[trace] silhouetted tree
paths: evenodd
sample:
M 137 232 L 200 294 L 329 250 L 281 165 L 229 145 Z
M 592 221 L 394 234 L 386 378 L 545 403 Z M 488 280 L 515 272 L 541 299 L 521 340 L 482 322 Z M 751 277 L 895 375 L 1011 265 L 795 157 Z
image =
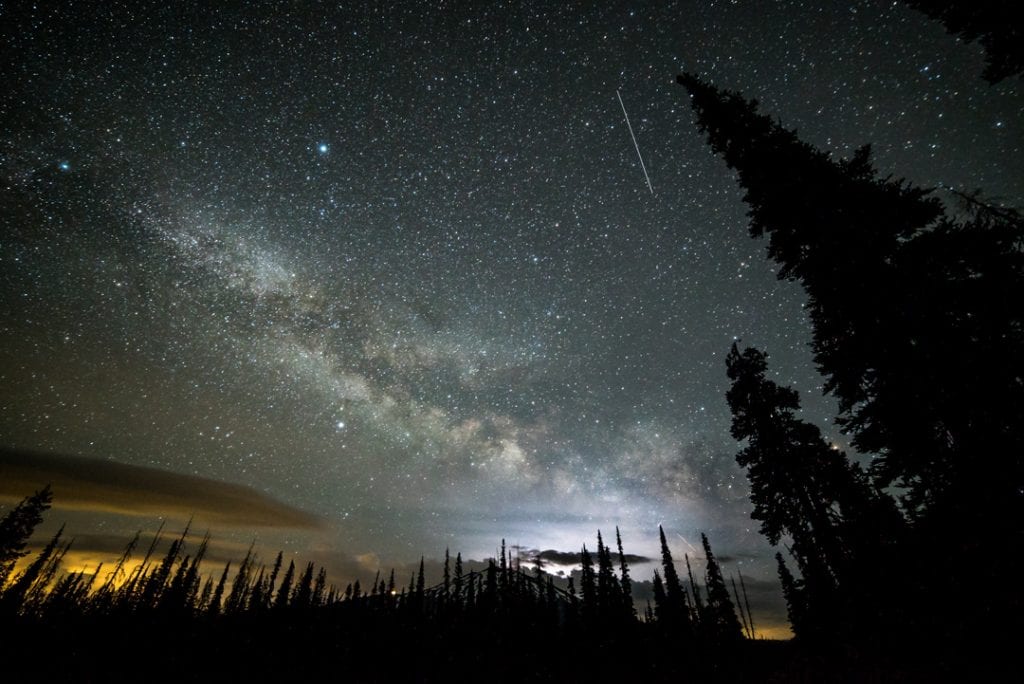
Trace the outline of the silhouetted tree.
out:
M 1019 5 L 1015 0 L 986 0 L 982 2 L 970 2 L 963 0 L 903 0 L 910 6 L 943 23 L 949 32 L 956 35 L 967 43 L 977 41 L 984 47 L 986 62 L 983 77 L 992 84 L 1012 76 L 1021 76 L 1024 72 L 1024 33 L 1020 30 Z
M 699 623 L 703 618 L 705 608 L 698 584 L 695 580 L 692 569 L 690 560 L 688 554 L 684 554 L 684 558 L 688 576 L 690 590 L 692 598 L 693 620 Z
M 802 594 L 802 588 L 789 569 L 781 553 L 777 551 L 776 556 L 777 566 L 784 597 L 787 607 L 788 617 L 794 633 L 799 638 L 808 638 L 814 635 L 815 630 L 809 627 L 806 618 L 807 610 L 806 601 Z
M 719 566 L 706 535 L 702 532 L 701 537 L 706 559 L 705 580 L 708 596 L 708 602 L 706 628 L 711 630 L 720 641 L 736 641 L 742 638 L 741 628 L 736 616 L 735 610 Z
M 791 549 L 804 580 L 803 599 L 814 604 L 804 611 L 835 623 L 841 613 L 845 622 L 856 622 L 849 611 L 841 611 L 840 602 L 862 613 L 887 600 L 878 601 L 886 591 L 885 586 L 894 584 L 896 578 L 879 576 L 878 569 L 902 532 L 903 522 L 890 498 L 873 490 L 862 471 L 822 437 L 819 428 L 796 417 L 800 406 L 798 393 L 766 379 L 767 355 L 750 347 L 741 353 L 735 344 L 725 360 L 732 385 L 726 396 L 733 414 L 732 436 L 748 443 L 737 455 L 737 462 L 746 469 L 751 486 L 752 517 L 761 521 L 761 531 L 774 546 L 785 534 L 792 539 Z
M 223 610 L 227 614 L 237 614 L 243 612 L 247 606 L 252 572 L 255 564 L 255 541 L 250 546 L 238 569 L 233 580 L 231 590 L 225 602 Z
M 457 607 L 462 605 L 463 597 L 463 567 L 461 555 L 461 552 L 458 552 L 455 560 L 453 584 L 452 583 L 455 604 Z
M 274 610 L 279 611 L 285 609 L 289 605 L 292 591 L 292 583 L 294 578 L 295 570 L 294 560 L 290 560 L 289 564 L 277 593 L 274 604 Z
M 659 533 L 664 580 L 665 600 L 659 620 L 663 620 L 671 629 L 680 630 L 688 630 L 690 626 L 690 611 L 685 591 L 678 575 L 666 538 L 663 528 L 659 524 Z
M 292 606 L 301 610 L 305 610 L 311 607 L 312 603 L 314 570 L 314 563 L 308 562 L 292 593 L 291 604 Z
M 443 587 L 442 600 L 446 602 L 449 597 L 451 588 L 450 559 L 449 550 L 446 546 L 445 552 L 445 556 L 443 568 L 442 585 Z
M 654 601 L 654 617 L 660 622 L 666 621 L 666 616 L 669 611 L 667 595 L 666 594 L 663 581 L 658 571 L 655 569 L 653 573 L 652 584 L 652 589 Z
M 632 589 L 632 585 L 627 562 L 623 549 L 621 537 L 618 526 L 616 526 L 616 539 L 620 570 L 620 582 L 624 608 L 629 616 L 635 616 L 635 608 L 633 604 Z
M 323 567 L 319 567 L 314 585 L 311 602 L 314 607 L 322 606 L 326 598 L 325 594 L 327 586 L 327 576 L 326 571 Z
M 598 531 L 597 560 L 597 603 L 598 609 L 603 616 L 610 618 L 619 616 L 622 604 L 621 587 L 614 573 L 610 550 L 603 542 L 600 531 Z
M 865 146 L 846 161 L 835 161 L 757 111 L 756 105 L 733 93 L 722 92 L 692 76 L 678 77 L 690 92 L 700 129 L 707 133 L 711 145 L 737 173 L 748 203 L 752 236 L 769 236 L 768 255 L 780 265 L 779 277 L 799 281 L 807 292 L 815 361 L 826 378 L 826 389 L 840 400 L 839 422 L 860 452 L 875 454 L 874 472 L 883 486 L 894 482 L 905 488 L 907 510 L 918 515 L 936 513 L 947 527 L 962 519 L 961 532 L 987 523 L 1000 525 L 999 536 L 1020 541 L 1024 472 L 1024 394 L 1024 312 L 1023 299 L 1005 294 L 1024 290 L 1024 221 L 1017 212 L 1006 209 L 962 220 L 949 219 L 939 201 L 907 183 L 877 178 Z M 992 459 L 998 459 L 1000 477 L 992 479 Z
M 581 551 L 581 569 L 580 586 L 582 609 L 584 616 L 587 620 L 592 619 L 596 615 L 597 603 L 597 591 L 593 560 L 591 555 L 584 544 Z
M 5 585 L 18 560 L 26 554 L 25 547 L 36 526 L 42 522 L 44 512 L 50 508 L 52 501 L 52 493 L 48 484 L 42 489 L 27 497 L 20 502 L 0 520 L 0 590 Z
M 262 595 L 264 607 L 269 608 L 272 604 L 274 596 L 275 585 L 283 562 L 283 552 L 279 551 L 276 557 L 269 576 L 266 582 Z
M 222 606 L 222 600 L 231 564 L 229 560 L 225 565 L 217 584 L 207 609 L 210 615 L 216 615 L 220 613 Z
M 0 592 L 0 612 L 17 612 L 35 585 L 40 582 L 46 582 L 46 569 L 51 560 L 57 552 L 64 529 L 63 525 L 28 567 L 13 579 L 10 585 Z

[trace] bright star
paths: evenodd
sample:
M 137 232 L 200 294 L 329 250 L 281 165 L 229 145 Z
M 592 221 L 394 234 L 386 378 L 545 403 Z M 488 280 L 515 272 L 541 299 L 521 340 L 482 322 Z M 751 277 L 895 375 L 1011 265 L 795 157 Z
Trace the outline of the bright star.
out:
M 320 154 L 325 154 L 329 151 L 329 147 L 328 144 L 324 143 L 320 143 L 317 148 Z

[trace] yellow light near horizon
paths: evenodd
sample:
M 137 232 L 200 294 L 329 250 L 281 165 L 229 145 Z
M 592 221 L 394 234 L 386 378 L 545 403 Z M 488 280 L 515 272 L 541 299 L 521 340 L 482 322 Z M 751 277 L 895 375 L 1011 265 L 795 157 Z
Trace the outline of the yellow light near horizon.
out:
M 775 640 L 787 640 L 792 639 L 794 635 L 791 628 L 788 624 L 775 624 L 767 625 L 755 624 L 756 630 L 756 635 L 757 639 Z

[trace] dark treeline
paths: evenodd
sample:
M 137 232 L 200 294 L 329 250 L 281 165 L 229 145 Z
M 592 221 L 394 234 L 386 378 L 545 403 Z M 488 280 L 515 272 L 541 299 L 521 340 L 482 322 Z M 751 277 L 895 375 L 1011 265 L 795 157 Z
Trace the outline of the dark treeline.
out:
M 771 655 L 773 645 L 745 643 L 757 634 L 744 589 L 727 583 L 706 537 L 702 537 L 705 552 L 703 582 L 696 579 L 688 557 L 683 580 L 661 530 L 661 570 L 655 573 L 653 602 L 636 611 L 628 562 L 617 529 L 614 550 L 598 531 L 596 551 L 580 550 L 581 571 L 564 580 L 544 571 L 540 559 L 524 561 L 508 552 L 503 541 L 500 553 L 479 570 L 465 570 L 461 554 L 445 553 L 442 582 L 427 586 L 423 559 L 406 582 L 392 570 L 363 585 L 357 580 L 342 588 L 330 584 L 325 569 L 284 560 L 280 552 L 271 564 L 260 563 L 252 549 L 238 562 L 202 576 L 209 535 L 189 545 L 190 529 L 166 537 L 159 531 L 147 545 L 136 535 L 113 566 L 71 573 L 61 571 L 61 561 L 72 545 L 60 530 L 35 557 L 13 570 L 52 499 L 48 487 L 21 502 L 0 521 L 0 613 L 4 646 L 30 671 L 58 674 L 73 663 L 80 680 L 97 679 L 130 669 L 163 678 L 156 651 L 173 653 L 174 672 L 190 680 L 226 676 L 335 671 L 356 680 L 405 678 L 415 681 L 441 679 L 465 671 L 496 671 L 498 679 L 572 679 L 601 675 L 671 677 L 686 673 L 746 679 L 748 659 L 733 657 L 742 648 L 760 648 Z

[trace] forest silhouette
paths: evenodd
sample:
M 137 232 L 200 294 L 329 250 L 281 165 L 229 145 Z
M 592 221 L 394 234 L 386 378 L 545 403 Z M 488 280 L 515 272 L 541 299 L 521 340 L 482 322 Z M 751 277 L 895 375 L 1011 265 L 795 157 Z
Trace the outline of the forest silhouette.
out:
M 47 487 L 26 498 L 0 521 L 0 621 L 6 671 L 55 675 L 73 664 L 85 681 L 132 672 L 169 680 L 333 674 L 342 679 L 429 681 L 468 676 L 538 680 L 723 678 L 727 681 L 937 680 L 993 674 L 1012 652 L 1015 634 L 1003 625 L 1019 614 L 1024 486 L 1024 219 L 1018 210 L 989 203 L 978 193 L 960 193 L 949 207 L 931 191 L 876 174 L 868 146 L 840 161 L 804 142 L 736 92 L 724 91 L 689 73 L 679 76 L 711 148 L 735 171 L 749 209 L 751 236 L 766 239 L 780 278 L 798 282 L 807 293 L 814 359 L 839 407 L 837 421 L 862 459 L 854 459 L 827 441 L 816 426 L 800 418 L 800 394 L 771 380 L 767 353 L 735 343 L 726 359 L 733 436 L 743 444 L 736 458 L 750 479 L 752 515 L 777 551 L 778 572 L 795 638 L 785 643 L 759 640 L 742 583 L 726 582 L 707 536 L 702 536 L 706 570 L 698 582 L 687 557 L 684 580 L 660 529 L 661 567 L 653 576 L 653 602 L 636 611 L 629 567 L 617 529 L 614 550 L 598 532 L 596 551 L 580 550 L 580 572 L 564 585 L 537 563 L 524 565 L 504 549 L 481 570 L 464 571 L 462 556 L 445 554 L 442 583 L 427 586 L 423 562 L 407 582 L 391 574 L 337 588 L 315 564 L 260 563 L 253 551 L 215 575 L 200 575 L 209 538 L 189 547 L 189 529 L 142 549 L 136 536 L 113 567 L 67 574 L 60 562 L 71 546 L 60 531 L 31 559 L 25 549 L 53 498 Z M 1021 75 L 1005 58 L 987 76 Z

